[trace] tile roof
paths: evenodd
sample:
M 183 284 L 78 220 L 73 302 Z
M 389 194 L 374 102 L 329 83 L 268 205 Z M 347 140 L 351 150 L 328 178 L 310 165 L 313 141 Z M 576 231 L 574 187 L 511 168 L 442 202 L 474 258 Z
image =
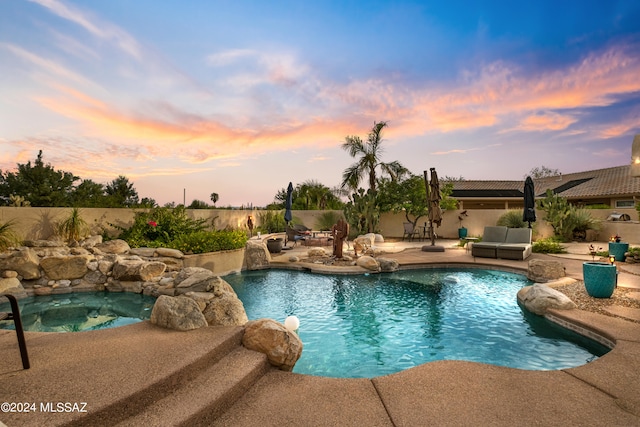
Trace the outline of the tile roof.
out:
M 561 175 L 535 180 L 535 191 L 538 196 L 543 196 L 548 188 L 556 193 L 570 199 L 640 195 L 640 177 L 631 177 L 630 165 L 624 165 L 615 167 Z M 453 197 L 472 197 L 476 198 L 483 197 L 523 197 L 524 179 L 516 181 L 475 181 L 469 180 L 453 182 L 454 186 Z

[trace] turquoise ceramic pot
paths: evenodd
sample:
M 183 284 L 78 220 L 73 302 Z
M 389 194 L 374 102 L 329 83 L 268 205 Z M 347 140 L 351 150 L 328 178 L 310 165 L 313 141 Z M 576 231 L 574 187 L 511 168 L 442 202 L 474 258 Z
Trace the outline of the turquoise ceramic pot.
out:
M 596 298 L 609 298 L 613 294 L 617 281 L 617 270 L 615 265 L 599 262 L 585 262 L 583 265 L 583 277 L 586 290 L 589 295 Z
M 615 256 L 615 261 L 625 261 L 625 254 L 629 249 L 629 244 L 620 242 L 609 242 L 609 255 Z
M 458 229 L 458 234 L 460 239 L 465 239 L 467 236 L 467 232 L 468 232 L 467 228 L 463 227 L 462 227 Z

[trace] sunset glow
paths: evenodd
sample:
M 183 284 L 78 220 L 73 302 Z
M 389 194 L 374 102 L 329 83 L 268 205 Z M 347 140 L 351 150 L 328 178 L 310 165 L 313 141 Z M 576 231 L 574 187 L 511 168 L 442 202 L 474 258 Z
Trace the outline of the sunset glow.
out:
M 154 198 L 159 204 L 197 200 L 209 201 L 211 192 L 219 193 L 219 206 L 267 205 L 286 184 L 314 180 L 334 188 L 353 160 L 340 147 L 347 135 L 365 136 L 375 121 L 388 121 L 384 144 L 384 161 L 398 160 L 416 174 L 435 166 L 440 175 L 479 179 L 521 179 L 530 169 L 543 165 L 567 173 L 627 164 L 634 134 L 640 133 L 640 8 L 636 1 L 596 2 L 538 2 L 520 6 L 510 2 L 489 2 L 490 6 L 474 6 L 465 2 L 404 2 L 376 1 L 363 3 L 325 2 L 157 2 L 148 0 L 95 2 L 59 0 L 8 0 L 0 3 L 0 98 L 0 169 L 5 171 L 32 159 L 43 149 L 44 160 L 55 167 L 104 184 L 123 174 L 133 182 L 140 196 Z

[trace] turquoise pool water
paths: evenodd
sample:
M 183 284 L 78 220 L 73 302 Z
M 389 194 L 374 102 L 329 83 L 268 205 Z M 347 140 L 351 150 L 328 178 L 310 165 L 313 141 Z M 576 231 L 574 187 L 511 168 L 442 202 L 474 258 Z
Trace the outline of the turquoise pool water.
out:
M 605 347 L 521 310 L 516 301 L 517 290 L 531 284 L 523 275 L 505 272 L 471 269 L 426 269 L 374 275 L 326 275 L 280 270 L 266 270 L 230 275 L 225 277 L 243 302 L 249 319 L 270 318 L 283 322 L 288 315 L 296 315 L 300 320 L 299 335 L 304 345 L 302 355 L 293 372 L 334 377 L 373 377 L 393 373 L 435 360 L 465 360 L 530 370 L 553 370 L 579 366 L 595 359 L 609 350 Z
M 81 292 L 68 294 L 31 297 L 18 300 L 24 329 L 28 331 L 51 332 L 76 332 L 116 327 L 139 322 L 150 317 L 151 312 L 156 298 L 132 293 L 92 292 Z M 13 322 L 1 321 L 0 327 L 4 329 L 13 329 Z M 10 311 L 9 302 L 0 304 L 0 311 Z

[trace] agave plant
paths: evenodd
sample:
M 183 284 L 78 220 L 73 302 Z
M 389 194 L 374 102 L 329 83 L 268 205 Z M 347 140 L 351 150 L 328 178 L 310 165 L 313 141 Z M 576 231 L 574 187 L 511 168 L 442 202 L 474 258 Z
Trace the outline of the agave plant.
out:
M 14 221 L 9 221 L 0 225 L 0 251 L 4 251 L 18 242 L 18 239 L 13 230 L 14 225 Z
M 68 241 L 77 241 L 84 237 L 88 230 L 87 223 L 81 216 L 80 208 L 74 207 L 71 212 L 71 213 L 63 222 L 59 224 L 59 234 Z

